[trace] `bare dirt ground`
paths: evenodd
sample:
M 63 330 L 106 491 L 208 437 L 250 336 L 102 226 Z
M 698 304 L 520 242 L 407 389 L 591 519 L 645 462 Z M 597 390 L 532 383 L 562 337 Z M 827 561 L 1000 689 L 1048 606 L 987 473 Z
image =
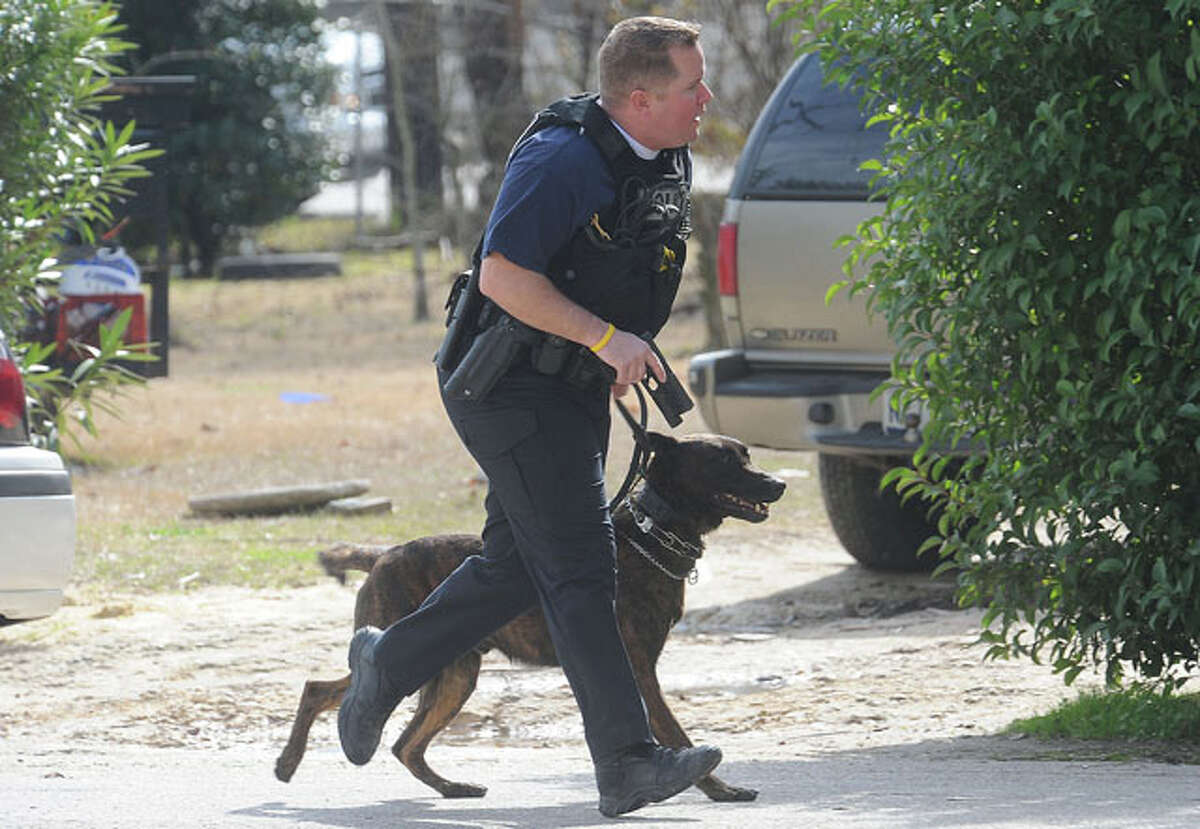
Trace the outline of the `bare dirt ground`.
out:
M 735 735 L 759 757 L 802 757 L 825 752 L 989 734 L 1019 716 L 1043 711 L 1070 693 L 1047 669 L 1024 663 L 983 662 L 974 641 L 978 614 L 952 609 L 950 584 L 916 576 L 880 576 L 858 568 L 831 542 L 803 546 L 765 527 L 718 530 L 704 559 L 699 582 L 691 588 L 688 612 L 669 642 L 659 669 L 671 706 L 694 740 L 718 743 Z M 10 745 L 70 744 L 81 757 L 114 745 L 208 749 L 257 746 L 266 769 L 285 742 L 303 680 L 343 674 L 355 590 L 330 583 L 313 587 L 267 591 L 219 587 L 133 598 L 114 604 L 68 606 L 50 620 L 0 629 L 0 696 L 8 713 L 0 715 L 0 737 Z M 490 747 L 582 744 L 574 703 L 559 670 L 527 668 L 489 654 L 475 695 L 439 742 L 476 747 L 484 756 Z M 335 720 L 327 714 L 314 728 L 309 748 L 337 746 Z M 395 739 L 406 717 L 403 703 L 384 738 Z

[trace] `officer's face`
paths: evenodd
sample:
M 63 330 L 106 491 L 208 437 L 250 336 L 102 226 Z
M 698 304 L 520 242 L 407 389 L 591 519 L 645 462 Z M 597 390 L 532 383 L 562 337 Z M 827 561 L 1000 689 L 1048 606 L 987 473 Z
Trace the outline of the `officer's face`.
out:
M 684 145 L 696 140 L 701 119 L 707 104 L 714 97 L 704 81 L 705 63 L 703 52 L 698 44 L 693 46 L 672 46 L 669 53 L 676 70 L 676 76 L 670 81 L 649 90 L 651 111 L 647 128 L 653 141 L 642 141 L 652 149 L 662 149 Z

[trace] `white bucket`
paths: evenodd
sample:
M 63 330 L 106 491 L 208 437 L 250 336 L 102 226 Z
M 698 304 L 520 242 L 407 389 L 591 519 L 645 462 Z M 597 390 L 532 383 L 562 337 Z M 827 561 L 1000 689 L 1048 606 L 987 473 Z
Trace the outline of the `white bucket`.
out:
M 100 248 L 89 258 L 77 260 L 63 269 L 58 289 L 62 295 L 85 296 L 104 294 L 134 294 L 140 292 L 140 270 L 132 258 L 121 247 L 111 248 Z

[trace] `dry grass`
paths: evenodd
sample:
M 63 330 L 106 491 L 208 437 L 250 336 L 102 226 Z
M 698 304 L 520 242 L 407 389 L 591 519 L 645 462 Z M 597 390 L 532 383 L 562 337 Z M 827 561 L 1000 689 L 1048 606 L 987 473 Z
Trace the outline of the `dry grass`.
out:
M 344 276 L 315 279 L 235 282 L 185 281 L 172 284 L 170 377 L 153 380 L 124 401 L 122 419 L 102 422 L 100 438 L 87 441 L 74 478 L 80 514 L 74 595 L 183 588 L 211 583 L 269 586 L 309 583 L 322 578 L 312 553 L 334 541 L 393 542 L 432 532 L 478 530 L 482 496 L 473 462 L 460 445 L 442 411 L 430 360 L 441 334 L 441 301 L 455 263 L 437 263 L 428 283 L 434 320 L 413 324 L 411 271 L 406 255 L 346 253 Z M 373 494 L 391 497 L 395 509 L 390 515 L 344 518 L 321 512 L 266 518 L 213 519 L 190 516 L 186 503 L 189 495 L 353 478 L 370 479 Z M 822 520 L 812 479 L 793 479 L 788 506 L 776 511 L 773 530 L 803 530 Z M 680 373 L 703 337 L 699 315 L 678 314 L 659 340 Z M 811 456 L 758 451 L 755 458 L 767 468 L 795 467 L 810 475 Z M 610 481 L 619 480 L 631 446 L 625 429 L 615 426 Z M 279 396 L 288 391 L 320 393 L 328 399 L 306 404 L 285 403 Z M 693 411 L 680 432 L 705 430 Z

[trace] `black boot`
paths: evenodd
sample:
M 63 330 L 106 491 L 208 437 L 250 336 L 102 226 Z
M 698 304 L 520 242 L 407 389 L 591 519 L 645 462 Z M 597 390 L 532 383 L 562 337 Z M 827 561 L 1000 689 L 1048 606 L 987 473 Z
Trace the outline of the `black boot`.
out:
M 599 811 L 607 817 L 614 817 L 669 798 L 683 791 L 708 774 L 720 763 L 722 756 L 718 748 L 709 746 L 675 749 L 649 744 L 627 750 L 612 760 L 596 763 L 596 778 L 600 795 Z
M 363 765 L 371 759 L 379 743 L 384 725 L 402 697 L 396 691 L 375 660 L 375 648 L 383 634 L 378 628 L 364 627 L 355 632 L 350 644 L 348 661 L 351 672 L 350 685 L 341 703 L 338 718 L 339 737 L 345 755 L 352 763 Z

